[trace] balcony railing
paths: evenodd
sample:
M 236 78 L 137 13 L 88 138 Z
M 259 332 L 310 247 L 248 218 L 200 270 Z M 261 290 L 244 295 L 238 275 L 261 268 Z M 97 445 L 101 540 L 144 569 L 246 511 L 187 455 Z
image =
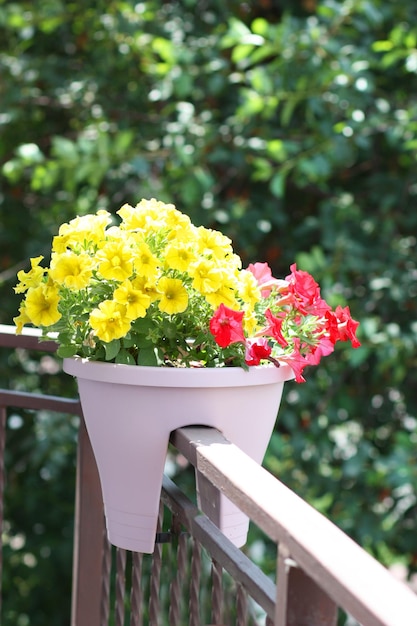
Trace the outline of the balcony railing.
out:
M 276 546 L 276 573 L 274 581 L 240 550 L 230 543 L 169 478 L 165 477 L 161 497 L 160 518 L 154 554 L 145 555 L 111 547 L 106 539 L 100 486 L 96 467 L 78 400 L 0 390 L 0 525 L 3 525 L 3 496 L 5 487 L 4 453 L 6 441 L 7 407 L 16 407 L 63 412 L 80 416 L 77 468 L 71 626 L 138 626 L 142 625 L 197 626 L 208 624 L 284 626 L 336 626 L 341 609 L 363 626 L 415 626 L 417 622 L 417 596 L 334 525 L 213 429 L 200 427 L 179 429 L 172 434 L 171 443 L 204 477 L 205 485 L 214 500 L 220 491 L 239 506 Z M 53 351 L 57 348 L 53 342 L 39 344 L 35 330 L 16 337 L 14 327 L 0 326 L 0 348 Z

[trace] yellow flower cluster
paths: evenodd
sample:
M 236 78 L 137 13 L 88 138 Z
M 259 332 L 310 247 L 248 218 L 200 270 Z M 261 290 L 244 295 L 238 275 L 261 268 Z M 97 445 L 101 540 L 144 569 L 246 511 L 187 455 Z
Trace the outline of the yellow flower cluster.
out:
M 141 201 L 136 207 L 125 204 L 118 212 L 120 223 L 114 226 L 111 214 L 105 211 L 76 218 L 60 226 L 58 235 L 53 239 L 50 267 L 40 266 L 43 257 L 32 258 L 29 272 L 19 271 L 16 292 L 25 294 L 15 322 L 19 333 L 26 322 L 50 331 L 55 330 L 63 336 L 62 342 L 91 346 L 99 342 L 108 343 L 128 336 L 135 321 L 150 316 L 162 315 L 161 320 L 184 314 L 187 325 L 192 319 L 195 329 L 184 328 L 184 333 L 200 330 L 207 328 L 207 320 L 221 303 L 235 310 L 244 310 L 247 330 L 251 332 L 256 324 L 253 312 L 261 296 L 257 281 L 251 272 L 241 269 L 241 260 L 234 252 L 230 240 L 220 232 L 193 225 L 188 217 L 171 205 L 153 199 Z

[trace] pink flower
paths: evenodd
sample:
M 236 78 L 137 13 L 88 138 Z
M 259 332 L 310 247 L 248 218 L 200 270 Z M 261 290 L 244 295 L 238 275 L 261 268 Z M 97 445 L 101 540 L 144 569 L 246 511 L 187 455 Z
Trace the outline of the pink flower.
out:
M 248 341 L 246 344 L 245 360 L 246 364 L 250 366 L 254 366 L 259 365 L 260 361 L 269 357 L 271 353 L 271 349 L 266 338 L 259 338 Z
M 214 337 L 216 342 L 220 347 L 225 348 L 233 343 L 240 342 L 245 343 L 245 339 L 242 322 L 244 314 L 243 312 L 236 311 L 227 307 L 222 302 L 211 319 L 209 324 L 210 330 Z
M 305 356 L 308 365 L 318 365 L 322 357 L 327 356 L 334 351 L 334 342 L 328 337 L 322 337 L 318 345 L 314 347 L 310 353 Z
M 293 352 L 289 355 L 284 355 L 279 357 L 280 362 L 287 363 L 292 369 L 295 375 L 295 379 L 297 383 L 306 382 L 302 374 L 305 367 L 309 364 L 305 357 L 304 358 L 300 352 L 300 339 L 295 337 L 294 342 L 294 348 Z
M 271 269 L 267 263 L 262 263 L 258 262 L 254 264 L 250 264 L 247 268 L 248 271 L 251 272 L 257 281 L 258 285 L 261 289 L 261 295 L 265 298 L 269 296 L 273 287 L 281 288 L 287 285 L 286 281 L 280 280 L 273 277 Z

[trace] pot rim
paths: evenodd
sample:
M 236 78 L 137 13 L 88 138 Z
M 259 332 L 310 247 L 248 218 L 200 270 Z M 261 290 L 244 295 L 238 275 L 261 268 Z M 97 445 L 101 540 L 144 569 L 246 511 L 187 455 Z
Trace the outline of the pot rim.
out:
M 63 368 L 65 372 L 79 378 L 100 382 L 157 387 L 211 387 L 250 386 L 282 383 L 294 378 L 294 372 L 288 364 L 282 364 L 279 368 L 272 364 L 257 366 L 253 366 L 246 370 L 240 367 L 204 368 L 183 368 L 161 367 L 131 365 L 110 363 L 99 361 L 93 361 L 80 357 L 73 357 L 63 359 Z

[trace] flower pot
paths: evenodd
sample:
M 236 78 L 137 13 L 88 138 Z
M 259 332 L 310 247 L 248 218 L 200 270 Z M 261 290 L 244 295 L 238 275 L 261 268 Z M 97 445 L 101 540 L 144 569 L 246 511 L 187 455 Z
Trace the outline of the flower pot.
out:
M 170 433 L 179 427 L 201 425 L 214 427 L 258 462 L 262 462 L 275 422 L 285 381 L 293 378 L 292 369 L 285 365 L 279 368 L 272 366 L 251 367 L 248 372 L 240 368 L 167 368 L 132 366 L 89 361 L 79 358 L 64 359 L 64 371 L 77 377 L 79 391 L 84 417 L 100 475 L 109 541 L 116 546 L 134 551 L 153 553 L 164 467 Z M 214 510 L 211 502 L 204 499 L 204 489 L 198 487 L 201 508 L 237 546 L 245 544 L 249 519 L 223 495 Z

